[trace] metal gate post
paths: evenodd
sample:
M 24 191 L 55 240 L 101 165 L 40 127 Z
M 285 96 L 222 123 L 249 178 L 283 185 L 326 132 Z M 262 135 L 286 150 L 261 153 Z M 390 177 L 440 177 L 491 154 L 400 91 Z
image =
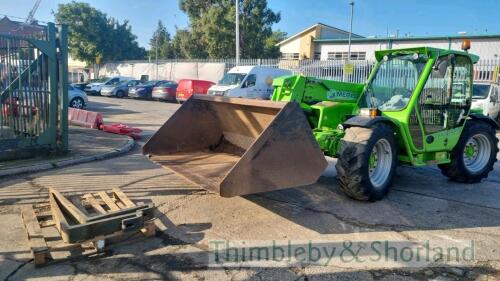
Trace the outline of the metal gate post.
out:
M 51 140 L 50 143 L 51 149 L 54 149 L 56 145 L 56 141 L 58 121 L 58 90 L 57 67 L 57 56 L 56 33 L 56 29 L 54 23 L 47 23 L 48 30 L 47 37 L 49 44 L 53 47 L 49 49 L 52 54 L 48 55 L 49 65 L 48 65 L 49 98 L 49 115 L 48 136 Z
M 68 30 L 67 25 L 61 25 L 58 29 L 58 42 L 59 54 L 58 58 L 59 64 L 59 93 L 60 97 L 59 110 L 60 114 L 59 118 L 60 122 L 60 126 L 58 134 L 58 147 L 61 152 L 66 152 L 68 149 L 68 107 L 69 103 L 68 98 L 68 38 L 67 34 Z

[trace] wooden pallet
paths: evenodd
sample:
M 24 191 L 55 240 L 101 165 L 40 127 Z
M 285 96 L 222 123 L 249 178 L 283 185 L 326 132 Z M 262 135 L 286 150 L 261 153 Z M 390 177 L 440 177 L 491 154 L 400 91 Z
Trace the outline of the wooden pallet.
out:
M 45 203 L 32 205 L 26 205 L 21 208 L 22 216 L 34 261 L 36 266 L 45 264 L 48 258 L 55 260 L 60 251 L 67 251 L 71 252 L 66 258 L 71 257 L 75 251 L 83 255 L 98 253 L 104 250 L 107 240 L 121 236 L 127 233 L 140 232 L 149 237 L 154 235 L 156 228 L 153 221 L 153 204 L 134 204 L 120 189 L 115 188 L 110 192 L 87 193 L 82 196 L 66 197 L 53 188 L 49 188 L 49 201 Z

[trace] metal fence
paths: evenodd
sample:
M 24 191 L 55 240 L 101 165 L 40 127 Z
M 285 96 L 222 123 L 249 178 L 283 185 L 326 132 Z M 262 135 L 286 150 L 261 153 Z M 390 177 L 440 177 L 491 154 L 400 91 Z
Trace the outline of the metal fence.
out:
M 362 83 L 366 81 L 376 62 L 373 60 L 366 60 L 350 61 L 354 66 L 352 74 L 344 75 L 344 71 L 345 61 L 341 60 L 294 60 L 272 59 L 241 59 L 239 64 L 240 66 L 255 65 L 259 65 L 287 69 L 291 71 L 295 74 L 300 74 L 315 77 L 322 79 L 327 79 L 341 81 L 347 81 L 357 83 Z M 500 59 L 482 59 L 474 67 L 474 81 L 479 82 L 484 82 L 497 81 L 500 63 Z M 194 63 L 222 63 L 226 72 L 237 65 L 235 59 L 182 59 L 178 60 L 159 60 L 157 64 Z M 148 61 L 126 61 L 121 63 L 125 64 L 138 63 L 148 63 Z M 158 77 L 161 79 L 170 79 L 167 77 Z M 149 62 L 154 66 L 156 62 Z
M 47 32 L 43 38 L 37 37 L 5 35 L 0 35 L 0 103 L 1 107 L 0 120 L 0 160 L 31 156 L 37 151 L 67 151 L 68 140 L 67 119 L 67 93 L 68 89 L 67 78 L 67 32 L 65 27 L 56 28 L 54 24 L 48 23 Z

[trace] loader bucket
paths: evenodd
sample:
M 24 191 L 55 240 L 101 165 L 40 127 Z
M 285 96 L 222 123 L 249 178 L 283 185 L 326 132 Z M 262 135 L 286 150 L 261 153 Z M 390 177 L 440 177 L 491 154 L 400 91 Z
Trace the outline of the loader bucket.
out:
M 150 156 L 151 160 L 178 173 L 201 187 L 218 193 L 224 197 L 228 197 L 262 192 L 315 183 L 328 164 L 314 137 L 304 114 L 297 103 L 288 103 L 199 95 L 195 95 L 184 103 L 143 147 L 143 153 Z

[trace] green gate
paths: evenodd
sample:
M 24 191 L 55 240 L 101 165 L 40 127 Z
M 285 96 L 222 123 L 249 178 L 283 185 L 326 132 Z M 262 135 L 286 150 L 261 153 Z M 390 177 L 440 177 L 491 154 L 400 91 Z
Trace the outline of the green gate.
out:
M 20 36 L 0 34 L 0 102 L 1 106 L 0 123 L 0 161 L 34 156 L 43 153 L 62 153 L 68 150 L 68 120 L 67 108 L 68 104 L 67 51 L 67 26 L 56 26 L 52 23 L 48 23 L 44 30 L 39 33 L 26 36 Z

